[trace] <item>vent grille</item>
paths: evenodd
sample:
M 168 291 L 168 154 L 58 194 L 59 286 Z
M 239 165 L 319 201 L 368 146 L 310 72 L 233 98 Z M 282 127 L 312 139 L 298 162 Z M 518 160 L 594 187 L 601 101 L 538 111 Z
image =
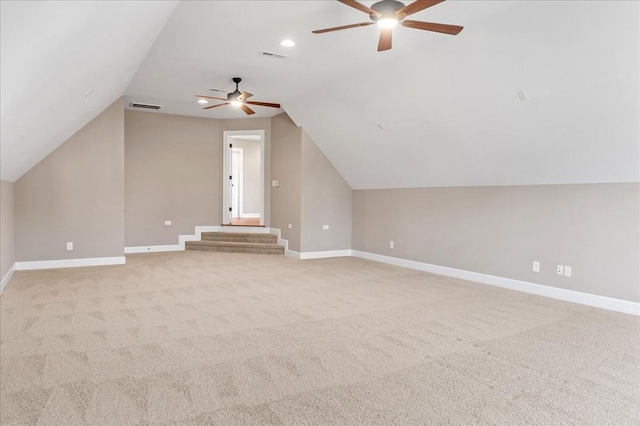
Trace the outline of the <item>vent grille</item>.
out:
M 129 107 L 147 109 L 158 110 L 163 107 L 162 106 L 162 105 L 149 104 L 136 102 L 131 102 Z
M 264 51 L 263 50 L 262 55 L 275 58 L 282 59 L 286 58 L 287 56 L 285 55 L 273 52 Z

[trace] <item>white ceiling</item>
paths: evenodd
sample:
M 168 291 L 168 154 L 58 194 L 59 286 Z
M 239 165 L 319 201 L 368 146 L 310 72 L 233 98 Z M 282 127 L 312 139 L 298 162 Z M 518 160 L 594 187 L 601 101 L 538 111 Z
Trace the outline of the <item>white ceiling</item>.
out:
M 353 188 L 606 182 L 639 181 L 639 102 L 640 10 L 638 2 L 590 1 L 448 1 L 413 15 L 411 19 L 464 25 L 462 33 L 455 37 L 404 28 L 394 29 L 394 49 L 377 53 L 377 27 L 371 26 L 315 36 L 310 30 L 366 21 L 367 15 L 334 1 L 258 1 L 181 2 L 167 21 L 172 5 L 162 2 L 89 2 L 106 10 L 85 15 L 63 2 L 18 10 L 27 19 L 42 17 L 28 31 L 14 28 L 26 41 L 12 48 L 23 62 L 37 49 L 40 71 L 19 76 L 19 65 L 5 81 L 5 20 L 14 23 L 17 12 L 5 16 L 5 2 L 2 7 L 2 174 L 5 178 L 5 86 L 17 78 L 38 88 L 26 101 L 17 89 L 7 105 L 20 101 L 9 143 L 24 144 L 39 154 L 65 139 L 51 139 L 46 147 L 26 129 L 45 111 L 69 97 L 56 119 L 66 129 L 79 130 L 79 119 L 64 121 L 66 108 L 92 100 L 81 96 L 96 84 L 84 84 L 71 95 L 80 82 L 98 73 L 112 79 L 137 66 L 134 55 L 113 60 L 125 47 L 144 53 L 166 20 L 165 25 L 125 91 L 126 83 L 110 90 L 113 100 L 124 93 L 127 100 L 163 104 L 163 113 L 219 118 L 240 118 L 246 115 L 230 106 L 203 111 L 193 95 L 206 94 L 210 88 L 233 90 L 232 76 L 244 78 L 239 89 L 253 93 L 255 100 L 280 103 L 297 124 L 304 127 Z M 61 33 L 82 40 L 96 34 L 95 25 L 108 26 L 97 34 L 119 31 L 91 57 L 96 66 L 80 65 L 70 79 L 68 73 L 50 72 L 61 61 L 49 53 L 61 47 Z M 256 106 L 256 117 L 275 115 L 282 111 Z M 288 54 L 286 60 L 261 56 L 264 50 Z M 294 48 L 283 48 L 278 43 L 287 37 L 297 41 Z M 525 89 L 531 100 L 521 103 L 515 92 Z M 102 15 L 124 22 L 104 24 Z M 95 107 L 83 119 L 101 112 Z M 22 166 L 7 176 L 19 176 Z M 156 12 L 138 13 L 145 7 Z M 60 19 L 46 21 L 52 14 Z M 40 101 L 32 104 L 36 92 Z
M 123 95 L 138 67 L 176 5 L 178 1 L 146 2 L 120 1 L 62 1 L 58 2 L 36 1 L 2 1 L 0 5 L 0 26 L 1 122 L 0 168 L 2 180 L 15 181 L 111 104 Z M 95 90 L 91 95 L 84 97 L 90 90 Z

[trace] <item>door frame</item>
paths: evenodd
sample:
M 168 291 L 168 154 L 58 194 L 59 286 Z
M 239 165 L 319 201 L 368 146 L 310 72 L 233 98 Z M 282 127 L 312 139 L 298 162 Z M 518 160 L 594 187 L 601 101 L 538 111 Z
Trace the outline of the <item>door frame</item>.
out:
M 260 225 L 264 227 L 265 212 L 265 129 L 260 130 L 243 130 L 223 131 L 223 161 L 222 190 L 223 200 L 222 207 L 223 211 L 222 218 L 223 224 L 231 224 L 231 214 L 229 210 L 231 206 L 231 195 L 229 177 L 231 174 L 231 150 L 229 146 L 232 142 L 232 138 L 241 136 L 254 135 L 259 136 L 260 148 L 260 198 L 259 202 L 260 208 Z

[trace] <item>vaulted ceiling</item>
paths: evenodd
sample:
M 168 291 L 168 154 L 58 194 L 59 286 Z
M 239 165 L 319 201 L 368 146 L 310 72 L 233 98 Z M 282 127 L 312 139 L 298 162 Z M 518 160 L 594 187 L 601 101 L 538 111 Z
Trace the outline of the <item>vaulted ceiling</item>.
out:
M 334 1 L 261 1 L 167 2 L 16 2 L 2 5 L 2 179 L 15 180 L 123 93 L 127 100 L 163 104 L 162 113 L 218 118 L 242 118 L 245 114 L 229 106 L 203 111 L 193 95 L 211 93 L 210 88 L 233 90 L 232 76 L 243 77 L 240 89 L 253 93 L 256 100 L 280 103 L 297 124 L 303 126 L 353 188 L 618 182 L 639 181 L 640 139 L 640 8 L 638 2 L 610 1 L 448 1 L 413 15 L 412 19 L 461 25 L 466 28 L 456 37 L 404 28 L 395 28 L 393 50 L 377 53 L 377 28 L 372 26 L 319 35 L 310 30 L 366 21 L 368 16 Z M 257 117 L 278 114 L 281 110 L 256 107 Z M 264 56 L 263 50 L 286 54 L 285 60 Z M 280 47 L 279 42 L 288 37 L 298 44 L 292 48 Z M 530 99 L 522 103 L 516 93 L 524 89 Z
M 93 1 L 1 1 L 0 6 L 0 168 L 2 180 L 15 181 L 116 100 L 123 95 L 142 61 L 175 7 L 178 1 L 147 2 Z

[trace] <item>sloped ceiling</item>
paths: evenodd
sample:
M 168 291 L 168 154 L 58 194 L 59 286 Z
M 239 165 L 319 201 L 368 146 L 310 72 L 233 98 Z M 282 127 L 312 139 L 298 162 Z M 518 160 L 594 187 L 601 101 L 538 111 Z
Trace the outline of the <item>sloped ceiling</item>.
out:
M 34 1 L 2 1 L 1 6 L 1 55 L 0 59 L 1 87 L 1 152 L 0 172 L 2 180 L 15 181 L 111 104 L 123 95 L 143 59 L 175 7 L 178 1 L 139 2 L 127 1 L 62 1 L 56 2 Z
M 610 1 L 448 1 L 413 15 L 412 19 L 463 25 L 465 30 L 456 37 L 402 28 L 395 29 L 393 50 L 377 53 L 377 28 L 373 26 L 320 35 L 311 34 L 311 30 L 368 20 L 366 15 L 334 1 L 259 1 L 180 2 L 167 22 L 125 92 L 127 100 L 164 104 L 161 112 L 213 118 L 241 118 L 245 115 L 229 106 L 203 112 L 193 96 L 213 88 L 232 90 L 231 77 L 243 77 L 242 89 L 253 93 L 256 100 L 279 102 L 298 125 L 302 125 L 353 188 L 618 182 L 639 181 L 640 108 L 639 104 L 640 8 L 638 2 Z M 27 70 L 22 87 L 37 86 L 25 100 L 23 90 L 12 90 L 11 103 L 21 102 L 11 140 L 27 144 L 31 160 L 56 143 L 37 145 L 44 135 L 60 132 L 55 123 L 68 130 L 98 114 L 105 105 L 84 108 L 98 92 L 85 99 L 81 96 L 96 84 L 80 84 L 99 71 L 111 83 L 123 74 L 106 105 L 122 93 L 130 76 L 120 56 L 133 36 L 120 33 L 145 28 L 138 36 L 151 42 L 160 26 L 173 7 L 141 2 L 89 3 L 109 11 L 91 15 L 96 22 L 90 25 L 74 17 L 73 23 L 64 17 L 81 12 L 45 10 L 54 6 L 33 6 L 29 17 L 40 17 L 37 24 L 29 24 L 28 48 L 37 47 L 33 67 L 51 67 L 53 42 L 38 34 L 73 34 L 69 40 L 94 36 L 93 26 L 104 25 L 104 16 L 117 16 L 120 24 L 108 26 L 119 31 L 92 61 L 100 63 L 95 68 L 79 67 L 72 79 L 65 77 L 71 70 L 51 72 Z M 5 6 L 3 2 L 2 32 L 3 173 L 5 177 L 5 72 Z M 26 129 L 42 114 L 57 114 L 45 130 Z M 80 104 L 84 119 L 75 118 L 72 127 L 64 110 Z M 287 59 L 273 59 L 261 55 L 262 50 L 287 54 Z M 256 107 L 257 117 L 275 115 L 281 111 Z M 294 48 L 282 48 L 278 43 L 287 37 L 297 41 Z M 531 99 L 521 102 L 515 92 L 524 89 Z M 156 19 L 139 11 L 146 6 L 156 11 Z M 44 104 L 32 100 L 45 93 Z M 53 14 L 58 20 L 44 19 Z M 19 175 L 22 165 L 11 176 Z
M 423 37 L 419 44 L 414 38 L 414 52 L 395 61 L 377 64 L 374 70 L 344 78 L 285 105 L 287 112 L 309 132 L 353 188 L 372 188 L 622 182 L 638 182 L 640 173 L 639 2 L 558 1 L 480 2 L 441 3 L 428 19 L 465 24 L 465 29 L 459 36 L 450 38 Z M 524 88 L 530 100 L 521 103 L 516 93 Z M 339 40 L 347 47 L 347 35 Z M 378 129 L 377 123 L 383 124 L 385 131 Z

